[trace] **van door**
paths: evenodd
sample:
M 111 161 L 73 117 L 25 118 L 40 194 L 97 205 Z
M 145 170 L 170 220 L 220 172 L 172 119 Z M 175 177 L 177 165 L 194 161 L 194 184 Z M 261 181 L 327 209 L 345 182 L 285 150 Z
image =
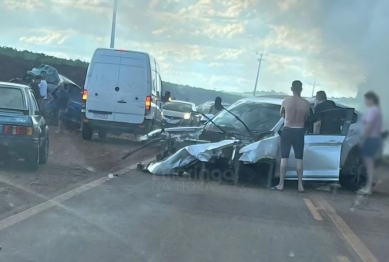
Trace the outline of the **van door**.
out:
M 332 121 L 326 123 L 322 121 L 322 125 L 330 125 L 337 122 L 340 126 L 340 133 L 331 135 L 325 134 L 305 134 L 304 157 L 303 161 L 304 169 L 303 176 L 305 180 L 315 180 L 319 181 L 324 180 L 337 181 L 339 178 L 341 154 L 343 143 L 348 133 L 354 113 L 354 109 L 350 108 L 336 108 L 338 109 L 327 110 L 321 114 L 322 118 L 326 114 L 326 119 L 330 119 Z M 291 151 L 285 178 L 292 179 L 297 179 L 296 166 L 293 149 Z
M 110 121 L 114 121 L 114 117 L 113 113 L 115 109 L 117 92 L 115 90 L 118 83 L 118 78 L 120 66 L 120 57 L 99 55 L 92 60 L 91 71 L 87 77 L 86 88 L 88 92 L 88 98 L 86 104 L 86 118 L 92 119 Z
M 118 84 L 116 90 L 116 96 L 114 116 L 115 121 L 134 124 L 140 124 L 144 122 L 145 114 L 145 102 L 146 96 L 151 95 L 146 91 L 150 90 L 149 85 L 151 85 L 150 81 L 148 81 L 149 77 L 149 63 L 146 55 L 130 53 L 134 57 L 121 57 L 121 60 L 118 79 Z

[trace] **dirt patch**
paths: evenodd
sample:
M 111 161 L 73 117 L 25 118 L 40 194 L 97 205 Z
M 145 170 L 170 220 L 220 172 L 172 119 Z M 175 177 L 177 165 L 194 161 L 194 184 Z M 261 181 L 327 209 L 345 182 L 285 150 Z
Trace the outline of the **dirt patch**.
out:
M 129 139 L 115 138 L 108 138 L 104 141 L 96 139 L 92 141 L 86 141 L 82 139 L 80 132 L 73 132 L 65 134 L 54 134 L 54 127 L 50 131 L 50 154 L 48 163 L 42 166 L 38 171 L 34 172 L 23 170 L 22 165 L 18 165 L 0 169 L 0 219 L 24 210 L 32 206 L 61 194 L 81 185 L 102 177 L 143 160 L 155 154 L 155 149 L 151 148 L 144 149 L 124 160 L 120 159 L 125 153 L 138 147 L 137 143 Z

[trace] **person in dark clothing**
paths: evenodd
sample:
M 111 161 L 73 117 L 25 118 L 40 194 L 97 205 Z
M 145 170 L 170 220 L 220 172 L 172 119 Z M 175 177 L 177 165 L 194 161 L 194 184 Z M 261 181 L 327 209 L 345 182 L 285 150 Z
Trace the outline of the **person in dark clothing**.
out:
M 64 129 L 63 117 L 68 111 L 68 106 L 70 102 L 70 97 L 69 93 L 65 90 L 63 85 L 59 85 L 57 91 L 53 92 L 53 96 L 56 101 L 57 106 L 58 110 L 58 129 L 55 133 L 62 133 Z
M 43 97 L 41 97 L 39 88 L 39 84 L 41 81 L 41 76 L 38 76 L 33 79 L 33 81 L 29 84 L 31 85 L 29 85 L 34 94 L 35 97 L 39 104 L 39 100 Z
M 314 134 L 323 134 L 332 135 L 340 133 L 340 123 L 332 119 L 331 115 L 327 114 L 321 114 L 327 110 L 336 109 L 337 107 L 333 100 L 327 100 L 327 94 L 323 91 L 318 91 L 316 94 L 316 104 L 313 117 L 314 129 Z M 321 125 L 324 121 L 325 125 Z
M 222 104 L 222 99 L 220 97 L 216 97 L 214 104 L 211 109 L 210 115 L 211 114 L 215 115 L 218 114 L 221 110 L 225 109 L 224 108 Z

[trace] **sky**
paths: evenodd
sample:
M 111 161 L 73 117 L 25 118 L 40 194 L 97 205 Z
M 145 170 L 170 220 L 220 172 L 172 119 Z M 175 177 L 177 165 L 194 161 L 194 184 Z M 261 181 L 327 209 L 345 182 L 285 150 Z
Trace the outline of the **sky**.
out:
M 264 52 L 258 83 L 258 90 L 271 90 L 288 93 L 293 80 L 301 80 L 304 85 L 303 95 L 311 95 L 313 82 L 316 82 L 316 90 L 325 90 L 329 96 L 356 96 L 358 89 L 383 89 L 387 82 L 384 76 L 389 64 L 389 1 L 383 0 L 180 0 L 119 0 L 115 48 L 145 51 L 155 56 L 159 63 L 163 80 L 174 83 L 230 92 L 253 92 L 258 65 L 259 53 Z M 89 62 L 94 50 L 99 47 L 109 47 L 111 28 L 113 0 L 0 0 L 2 15 L 0 22 L 0 45 L 40 52 L 64 58 L 79 59 Z

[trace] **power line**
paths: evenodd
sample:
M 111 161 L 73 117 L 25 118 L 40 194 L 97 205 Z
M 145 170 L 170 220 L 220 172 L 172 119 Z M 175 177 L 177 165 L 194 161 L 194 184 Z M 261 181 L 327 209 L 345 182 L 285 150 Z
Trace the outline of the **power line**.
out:
M 263 59 L 263 51 L 262 51 L 258 60 L 258 66 L 256 78 L 253 94 L 254 97 L 256 95 L 257 87 L 259 76 L 261 65 L 262 61 L 267 61 Z M 258 52 L 255 53 L 258 54 Z

